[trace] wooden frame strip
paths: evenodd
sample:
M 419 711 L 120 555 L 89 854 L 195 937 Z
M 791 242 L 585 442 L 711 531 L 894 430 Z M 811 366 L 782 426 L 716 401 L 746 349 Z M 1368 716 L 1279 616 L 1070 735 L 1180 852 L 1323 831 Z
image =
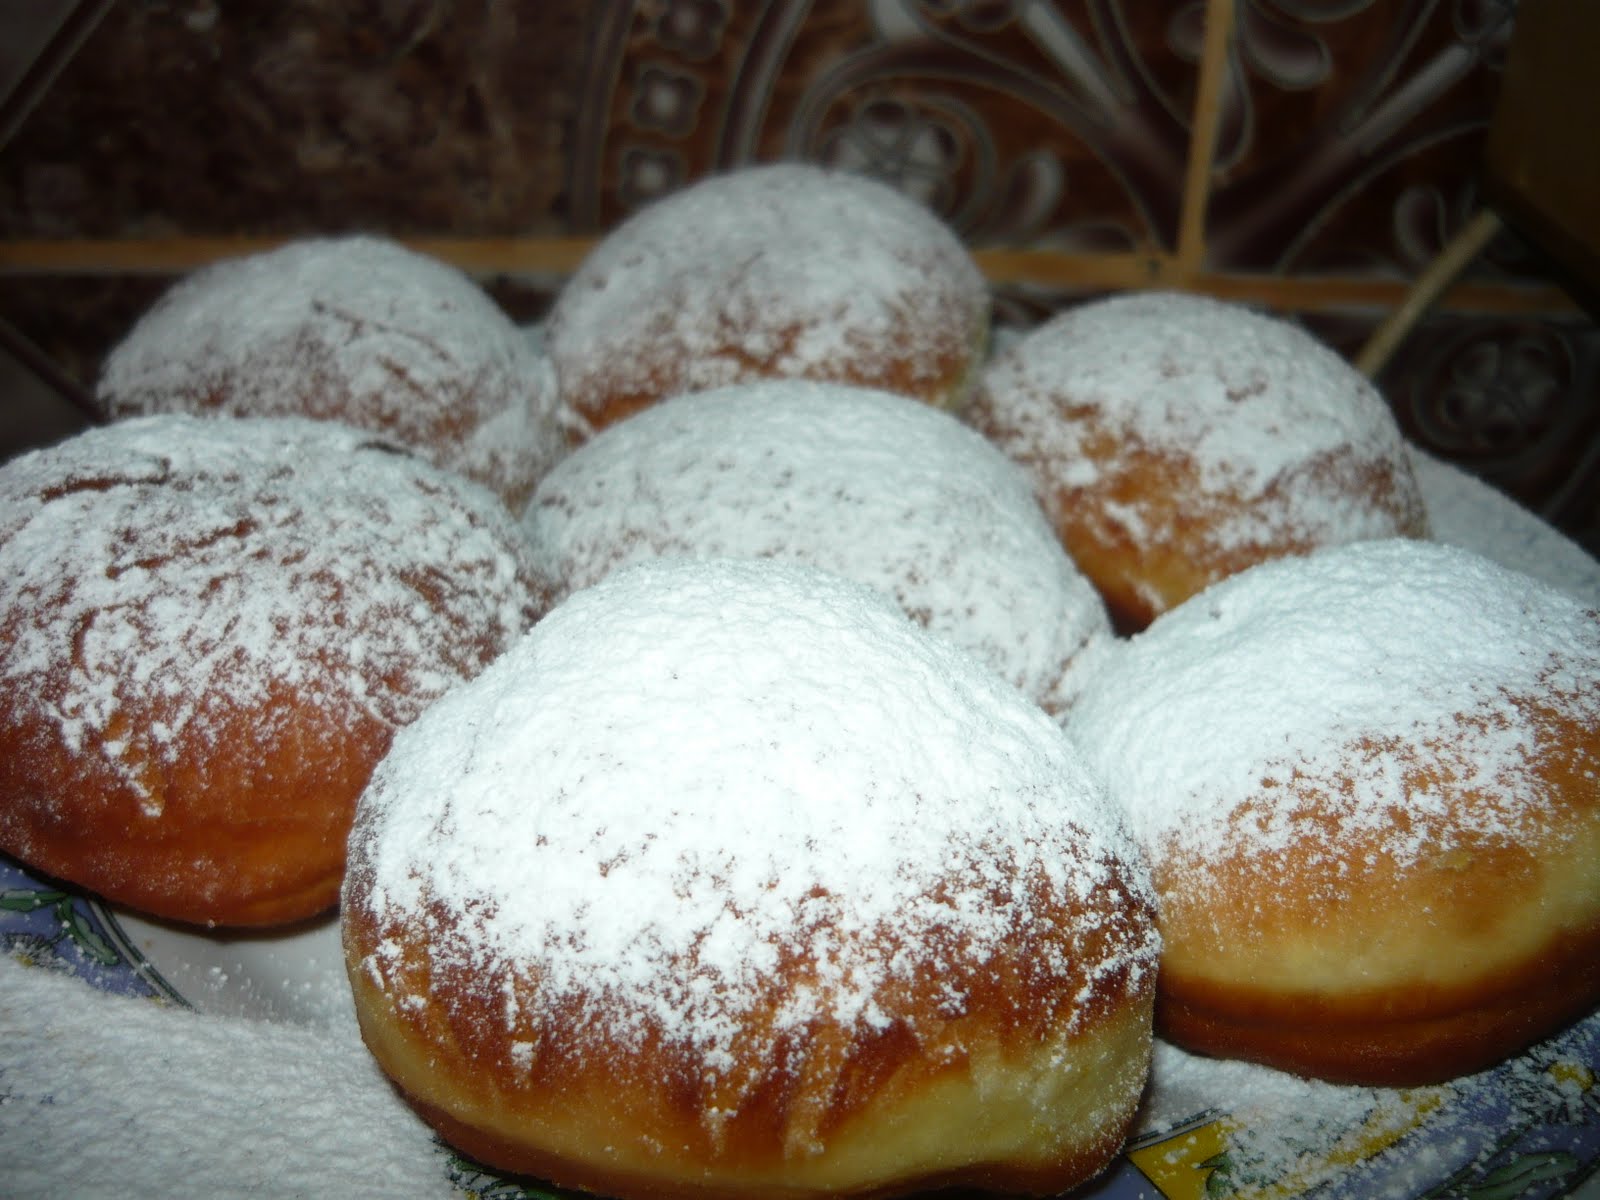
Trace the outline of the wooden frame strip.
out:
M 1177 251 L 1178 264 L 1187 272 L 1199 273 L 1206 259 L 1207 213 L 1214 175 L 1215 157 L 1234 29 L 1234 0 L 1207 0 L 1202 54 L 1190 133 Z
M 1178 256 L 1071 254 L 1047 251 L 979 248 L 973 255 L 991 283 L 1081 293 L 1160 287 L 1189 290 L 1291 311 L 1392 309 L 1403 302 L 1412 284 L 1401 278 L 1285 276 L 1198 271 Z M 272 249 L 287 239 L 183 237 L 158 239 L 84 239 L 0 241 L 0 278 L 38 276 L 178 275 L 221 259 Z M 589 238 L 409 238 L 402 242 L 480 277 L 496 275 L 566 277 L 595 245 Z M 1567 314 L 1582 311 L 1568 293 L 1558 287 L 1464 283 L 1455 284 L 1440 297 L 1439 307 L 1450 311 L 1512 314 Z

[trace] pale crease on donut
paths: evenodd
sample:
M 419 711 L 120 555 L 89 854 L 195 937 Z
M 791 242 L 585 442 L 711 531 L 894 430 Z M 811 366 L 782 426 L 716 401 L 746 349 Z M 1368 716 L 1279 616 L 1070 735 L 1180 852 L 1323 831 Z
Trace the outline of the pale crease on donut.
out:
M 1216 585 L 1158 619 L 1098 674 L 1074 711 L 1070 731 L 1105 778 L 1152 862 L 1164 939 L 1157 1029 L 1184 1046 L 1342 1081 L 1417 1084 L 1465 1073 L 1506 1057 L 1600 1004 L 1600 615 L 1558 591 L 1462 550 L 1394 538 L 1261 565 Z
M 342 905 L 346 959 L 363 1033 L 379 1062 L 448 1140 L 494 1166 L 620 1197 L 808 1197 L 892 1194 L 950 1183 L 1053 1194 L 1097 1172 L 1118 1150 L 1147 1078 L 1156 947 L 1145 868 L 1070 742 L 1041 710 L 863 587 L 822 572 L 766 561 L 641 563 L 567 599 L 486 673 L 446 697 L 400 736 L 360 803 Z
M 1154 292 L 1115 296 L 1069 309 L 1021 337 L 989 365 L 967 414 L 972 423 L 1024 466 L 1064 545 L 1104 596 L 1117 626 L 1131 632 L 1213 582 L 1259 561 L 1368 538 L 1425 535 L 1426 515 L 1398 426 L 1383 397 L 1350 364 L 1296 325 L 1237 304 L 1196 295 Z
M 436 464 L 472 477 L 518 509 L 546 469 L 564 453 L 567 439 L 550 364 L 473 279 L 453 266 L 384 238 L 352 236 L 296 240 L 272 250 L 216 262 L 184 278 L 165 293 L 110 352 L 97 385 L 97 402 L 111 418 L 166 412 L 244 416 L 297 416 L 339 421 L 398 440 Z
M 986 282 L 954 231 L 920 203 L 883 183 L 852 173 L 793 162 L 742 168 L 706 177 L 644 208 L 604 237 L 562 289 L 551 311 L 547 341 L 563 401 L 593 432 L 669 395 L 766 378 L 807 378 L 877 387 L 950 408 L 965 400 L 988 341 L 989 299 Z
M 657 557 L 772 557 L 823 568 L 874 587 L 923 625 L 967 650 L 1053 713 L 1065 710 L 1112 631 L 1100 596 L 1067 557 L 1016 465 L 955 417 L 905 397 L 842 385 L 794 381 L 767 381 L 672 398 L 607 429 L 569 456 L 543 480 L 523 516 L 537 569 L 564 592 L 592 585 L 622 565 Z
M 148 913 L 196 924 L 265 925 L 303 919 L 331 908 L 342 876 L 346 838 L 357 797 L 394 733 L 452 685 L 476 673 L 531 623 L 542 606 L 516 525 L 491 493 L 369 434 L 325 422 L 295 419 L 202 418 L 171 414 L 119 421 L 0 467 L 0 848 L 37 869 Z

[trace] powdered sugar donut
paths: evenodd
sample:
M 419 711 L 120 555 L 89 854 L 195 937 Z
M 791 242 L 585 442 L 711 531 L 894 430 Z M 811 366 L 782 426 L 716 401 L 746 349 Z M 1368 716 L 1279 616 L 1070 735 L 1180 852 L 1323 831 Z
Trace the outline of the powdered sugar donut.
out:
M 1074 711 L 1070 728 L 1121 804 L 1153 863 L 1164 941 L 1157 1028 L 1189 1048 L 1340 1080 L 1387 1084 L 1419 1083 L 1476 1070 L 1512 1053 L 1600 1003 L 1600 616 L 1553 589 L 1459 549 L 1388 539 L 1260 565 L 1221 583 L 1159 618 L 1098 674 Z
M 551 366 L 470 278 L 448 265 L 383 238 L 356 236 L 297 241 L 271 251 L 213 264 L 189 276 L 167 292 L 108 356 L 97 389 L 98 402 L 110 417 L 169 412 L 247 416 L 300 416 L 341 421 L 398 440 L 439 465 L 468 475 L 517 508 L 565 446 Z
M 1095 1172 L 1116 1152 L 1146 1078 L 1155 948 L 1144 868 L 1068 739 L 1040 710 L 866 589 L 832 575 L 768 561 L 678 561 L 635 565 L 566 600 L 499 661 L 402 732 L 360 802 L 343 901 L 345 951 L 363 1034 L 381 1064 L 449 1140 L 490 1164 L 619 1197 L 884 1195 L 949 1182 L 1054 1193 Z
M 568 590 L 590 586 L 623 564 L 654 557 L 775 557 L 827 569 L 874 587 L 922 624 L 965 648 L 1054 713 L 1066 708 L 1111 627 L 1098 594 L 1062 550 L 1018 467 L 951 415 L 902 396 L 834 384 L 772 380 L 676 397 L 601 432 L 543 479 L 523 518 L 540 572 Z
M 1019 340 L 988 369 L 970 412 L 972 422 L 1025 467 L 1066 548 L 1103 594 L 1116 624 L 1130 632 L 1207 585 L 1256 562 L 1360 539 L 1425 535 L 1425 512 L 1397 426 L 1383 399 L 1353 367 L 1293 324 L 1232 304 L 1189 294 L 1147 293 L 1114 297 L 1068 310 Z
M 965 248 L 946 226 L 914 200 L 868 178 L 806 165 L 782 164 L 747 168 L 709 177 L 647 207 L 606 236 L 563 288 L 551 312 L 547 338 L 563 399 L 593 431 L 669 395 L 765 378 L 810 378 L 881 388 L 942 406 L 962 402 L 986 341 L 989 305 L 986 284 Z
M 0 848 L 44 871 L 146 912 L 196 924 L 261 925 L 307 917 L 334 904 L 354 802 L 393 734 L 447 688 L 479 670 L 530 623 L 539 609 L 516 526 L 491 494 L 370 436 L 330 423 L 288 419 L 215 420 L 167 414 L 120 422 L 9 462 L 0 474 Z

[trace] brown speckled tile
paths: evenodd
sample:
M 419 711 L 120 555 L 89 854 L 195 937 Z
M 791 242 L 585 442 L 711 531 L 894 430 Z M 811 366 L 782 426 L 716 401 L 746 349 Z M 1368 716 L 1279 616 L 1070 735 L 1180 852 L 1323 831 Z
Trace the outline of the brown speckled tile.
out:
M 0 154 L 0 235 L 14 237 L 264 234 L 373 228 L 396 233 L 449 230 L 460 235 L 557 230 L 566 119 L 581 58 L 582 5 L 502 4 L 484 0 L 293 0 L 289 2 L 180 0 L 168 3 L 118 4 L 106 15 Z

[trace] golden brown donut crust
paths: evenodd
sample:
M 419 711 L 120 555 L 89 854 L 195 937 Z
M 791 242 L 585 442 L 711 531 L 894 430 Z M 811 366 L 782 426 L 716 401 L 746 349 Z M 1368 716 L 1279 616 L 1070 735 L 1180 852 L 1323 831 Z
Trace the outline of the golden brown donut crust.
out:
M 368 1047 L 415 1108 L 453 1144 L 497 1168 L 576 1188 L 651 1200 L 714 1196 L 779 1200 L 839 1196 L 891 1196 L 948 1185 L 1039 1196 L 1057 1194 L 1099 1171 L 1120 1147 L 1135 1114 L 1148 1068 L 1154 975 L 1115 951 L 1129 927 L 1152 916 L 1119 875 L 1100 894 L 1095 912 L 1058 909 L 1044 924 L 1088 933 L 1073 936 L 1076 961 L 1115 965 L 1045 985 L 1031 963 L 1044 948 L 1021 935 L 1011 955 L 958 973 L 970 1001 L 955 1015 L 944 998 L 952 976 L 927 949 L 917 978 L 880 1003 L 897 1018 L 874 1034 L 823 1027 L 780 1037 L 771 1056 L 738 1068 L 748 1078 L 736 1094 L 703 1085 L 696 1057 L 655 1031 L 638 1046 L 602 1037 L 579 1006 L 536 1027 L 508 1029 L 501 1014 L 520 1006 L 488 977 L 459 970 L 456 950 L 420 947 L 404 925 L 379 926 L 361 904 L 346 907 L 343 934 L 357 1014 Z M 768 993 L 768 1020 L 808 970 L 793 961 Z M 397 964 L 373 967 L 379 946 L 405 945 Z M 948 1146 L 960 1147 L 943 1170 L 929 1170 Z
M 269 703 L 287 718 L 280 737 L 266 744 L 249 735 L 255 718 L 217 695 L 207 722 L 231 732 L 212 746 L 194 746 L 175 763 L 146 757 L 139 788 L 111 766 L 100 748 L 171 716 L 160 701 L 125 709 L 123 715 L 80 745 L 69 745 L 49 728 L 35 705 L 21 697 L 0 694 L 0 797 L 13 798 L 0 813 L 0 845 L 33 867 L 145 913 L 191 924 L 270 926 L 296 921 L 333 908 L 342 877 L 345 839 L 361 787 L 392 738 L 392 726 L 347 708 L 342 730 L 291 690 L 274 684 Z M 59 797 L 58 804 L 19 805 L 16 797 Z M 150 818 L 151 804 L 160 804 L 159 820 Z
M 1108 1162 L 1136 1109 L 1146 1075 L 1158 949 L 1147 867 L 1075 746 L 1037 705 L 949 643 L 921 632 L 886 598 L 832 573 L 764 559 L 667 560 L 641 563 L 570 595 L 478 678 L 455 689 L 399 735 L 359 804 L 342 898 L 343 951 L 362 1031 L 381 1066 L 445 1134 L 498 1166 L 623 1195 L 840 1196 L 888 1194 L 955 1180 L 1059 1192 Z
M 429 461 L 472 478 L 518 509 L 566 446 L 552 377 L 520 331 L 469 275 L 385 237 L 353 235 L 291 240 L 278 248 L 216 262 L 179 280 L 110 352 L 96 385 L 96 403 L 110 419 L 167 412 L 244 417 L 305 417 L 348 424 L 404 444 Z
M 955 407 L 966 395 L 977 364 L 981 361 L 985 339 L 964 328 L 973 322 L 970 313 L 954 309 L 945 316 L 950 328 L 916 357 L 896 354 L 892 348 L 929 343 L 926 333 L 909 324 L 888 332 L 879 344 L 863 345 L 857 355 L 821 364 L 805 378 L 893 392 L 943 408 Z M 562 376 L 562 399 L 582 421 L 568 426 L 568 442 L 574 445 L 667 397 L 706 386 L 686 351 L 669 340 L 647 342 L 626 351 L 629 371 L 612 373 L 600 364 L 591 369 L 570 366 Z M 783 364 L 803 332 L 801 325 L 792 324 L 766 331 L 762 341 L 772 345 L 770 354 L 752 354 L 733 339 L 715 350 L 718 383 L 746 383 L 795 377 Z
M 1492 1066 L 1592 1011 L 1600 988 L 1600 926 L 1558 938 L 1522 966 L 1480 986 L 1441 991 L 1423 988 L 1411 993 L 1396 990 L 1332 999 L 1317 993 L 1294 995 L 1166 977 L 1155 1011 L 1156 1030 L 1172 1042 L 1217 1057 L 1244 1059 L 1335 1082 L 1388 1087 L 1416 1086 L 1443 1081 Z
M 742 168 L 702 179 L 645 207 L 601 240 L 560 292 L 550 314 L 546 341 L 564 405 L 576 419 L 567 431 L 572 444 L 674 394 L 771 379 L 803 379 L 882 389 L 949 409 L 965 402 L 988 345 L 989 294 L 981 273 L 953 231 L 916 201 L 864 176 L 802 164 L 784 163 Z
M 1063 416 L 1084 426 L 1088 455 L 1104 472 L 1093 489 L 1057 482 L 1042 489 L 1041 502 L 1069 554 L 1100 591 L 1117 630 L 1133 633 L 1211 584 L 1264 560 L 1312 552 L 1321 544 L 1316 532 L 1283 524 L 1246 543 L 1221 543 L 1210 534 L 1216 526 L 1254 511 L 1271 512 L 1281 507 L 1283 497 L 1298 491 L 1361 496 L 1391 522 L 1395 535 L 1420 538 L 1428 534 L 1425 516 L 1406 482 L 1381 464 L 1343 461 L 1336 455 L 1321 456 L 1276 479 L 1258 495 L 1249 497 L 1204 486 L 1195 460 L 1146 447 L 1120 447 L 1089 409 L 1074 409 Z M 981 394 L 970 410 L 974 425 L 1003 444 Z M 1138 504 L 1146 535 L 1136 540 L 1114 515 Z M 1035 479 L 1058 479 L 1056 467 L 1020 457 Z
M 1426 514 L 1397 425 L 1381 397 L 1353 368 L 1299 329 L 1241 306 L 1194 295 L 1133 292 L 1067 309 L 994 358 L 965 413 L 970 422 L 1024 467 L 1064 546 L 1101 591 L 1116 627 L 1134 633 L 1207 586 L 1257 563 L 1365 538 L 1426 536 Z
M 512 519 L 489 493 L 354 429 L 304 420 L 211 419 L 169 415 L 121 422 L 8 464 L 0 484 L 0 718 L 0 849 L 41 871 L 148 914 L 196 925 L 282 925 L 324 912 L 336 904 L 355 801 L 395 733 L 447 687 L 476 673 L 535 619 L 543 602 Z
M 1502 833 L 1430 831 L 1441 848 L 1416 861 L 1401 861 L 1391 847 L 1414 828 L 1404 812 L 1394 812 L 1387 827 L 1361 832 L 1339 827 L 1335 804 L 1304 790 L 1316 831 L 1270 857 L 1248 848 L 1209 862 L 1178 852 L 1154 863 L 1164 941 L 1157 1031 L 1188 1048 L 1225 1057 L 1240 1057 L 1337 1081 L 1395 1086 L 1441 1081 L 1499 1062 L 1593 1008 L 1600 991 L 1600 732 L 1526 699 L 1521 706 L 1547 740 L 1528 771 L 1551 801 L 1548 811 L 1524 814 Z M 1432 745 L 1409 757 L 1407 791 L 1456 787 L 1452 760 Z M 1462 718 L 1463 738 L 1483 736 L 1483 729 Z M 1251 821 L 1248 803 L 1235 820 Z

